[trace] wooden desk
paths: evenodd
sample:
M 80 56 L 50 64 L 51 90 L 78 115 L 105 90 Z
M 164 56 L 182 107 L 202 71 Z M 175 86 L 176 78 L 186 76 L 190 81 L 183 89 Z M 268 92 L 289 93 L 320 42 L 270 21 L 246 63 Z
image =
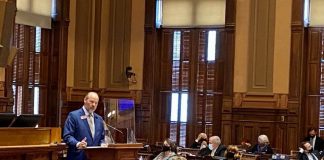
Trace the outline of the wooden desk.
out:
M 14 160 L 55 160 L 59 159 L 59 155 L 63 152 L 62 151 L 66 149 L 66 145 L 64 144 L 55 144 L 51 145 L 27 145 L 7 146 L 0 146 L 0 160 L 9 160 L 7 159 Z
M 66 149 L 66 145 L 64 143 L 60 143 L 61 141 L 61 128 L 0 128 L 0 160 L 8 159 L 13 160 L 54 160 L 59 159 L 59 155 Z
M 126 159 L 129 160 L 134 159 L 134 160 L 138 158 L 137 155 L 139 149 L 143 148 L 143 144 L 139 143 L 131 144 L 127 144 L 122 143 L 118 144 L 111 144 L 107 147 L 89 147 L 85 149 L 85 152 L 89 160 L 122 160 Z

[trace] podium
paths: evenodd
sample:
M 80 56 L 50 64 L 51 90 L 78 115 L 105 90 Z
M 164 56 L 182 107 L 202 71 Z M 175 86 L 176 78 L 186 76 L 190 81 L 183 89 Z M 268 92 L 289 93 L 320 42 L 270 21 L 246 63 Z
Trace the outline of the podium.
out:
M 86 154 L 88 160 L 121 160 L 125 159 L 129 160 L 134 159 L 134 160 L 138 158 L 137 155 L 139 149 L 143 148 L 143 144 L 141 143 L 125 144 L 127 143 L 118 143 L 116 144 L 109 144 L 108 147 L 99 147 L 101 146 L 88 147 L 85 149 L 84 150 Z

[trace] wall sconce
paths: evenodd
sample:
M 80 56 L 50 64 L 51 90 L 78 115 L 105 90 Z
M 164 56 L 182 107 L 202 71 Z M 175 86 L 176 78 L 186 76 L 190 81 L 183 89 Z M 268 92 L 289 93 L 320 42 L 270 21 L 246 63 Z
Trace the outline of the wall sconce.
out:
M 133 67 L 130 66 L 126 67 L 126 73 L 125 71 L 126 75 L 126 76 L 128 80 L 128 82 L 133 83 L 137 83 L 135 74 L 132 70 L 132 68 Z

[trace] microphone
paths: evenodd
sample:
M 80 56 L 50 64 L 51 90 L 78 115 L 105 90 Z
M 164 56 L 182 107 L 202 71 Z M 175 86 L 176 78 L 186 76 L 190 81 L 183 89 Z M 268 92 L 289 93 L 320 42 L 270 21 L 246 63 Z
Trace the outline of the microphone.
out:
M 104 126 L 108 127 L 112 129 L 121 133 L 122 134 L 124 134 L 122 131 L 108 124 L 104 121 L 103 122 Z M 106 128 L 105 127 L 105 129 L 106 129 Z M 108 128 L 107 127 L 107 129 L 108 129 Z
M 124 134 L 122 131 L 110 125 L 106 124 L 107 127 L 112 128 L 112 129 L 117 131 L 121 133 L 122 134 Z

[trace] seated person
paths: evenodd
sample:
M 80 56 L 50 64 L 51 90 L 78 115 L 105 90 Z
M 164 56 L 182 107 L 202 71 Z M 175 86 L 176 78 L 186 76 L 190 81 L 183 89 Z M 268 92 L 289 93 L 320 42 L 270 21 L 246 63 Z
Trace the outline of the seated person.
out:
M 203 146 L 201 146 L 202 142 L 204 142 L 204 140 L 207 144 L 207 135 L 204 133 L 200 133 L 197 138 L 196 138 L 194 142 L 191 146 L 190 148 L 194 148 L 199 149 Z
M 301 143 L 301 147 L 299 151 L 300 153 L 298 155 L 298 160 L 317 160 L 320 159 L 316 156 L 318 156 L 318 152 L 316 151 L 314 152 L 312 147 L 310 143 L 311 142 L 305 141 Z
M 323 144 L 324 144 L 324 140 L 322 139 L 318 136 L 317 135 L 317 129 L 313 127 L 312 127 L 308 129 L 308 136 L 303 140 L 306 141 L 310 142 L 311 146 L 313 146 L 313 149 L 318 151 L 322 151 L 324 149 Z
M 240 159 L 240 154 L 238 150 L 239 150 L 237 146 L 231 145 L 230 144 L 227 148 L 226 152 L 225 150 L 224 156 L 225 156 L 227 160 L 235 160 Z
M 248 152 L 251 152 L 256 154 L 260 153 L 267 154 L 273 154 L 273 151 L 270 145 L 269 146 L 269 141 L 267 136 L 265 135 L 260 135 L 258 138 L 258 144 L 257 144 L 254 146 L 253 147 L 250 151 L 249 149 Z
M 162 147 L 162 152 L 155 157 L 154 160 L 166 160 L 170 158 L 171 157 L 176 156 L 177 151 L 177 147 L 174 142 L 173 142 L 169 139 L 168 138 L 164 140 Z
M 251 144 L 249 140 L 244 138 L 243 138 L 241 142 L 241 146 L 239 146 L 239 149 L 245 152 L 247 150 L 251 149 Z
M 221 144 L 221 139 L 217 136 L 213 136 L 209 138 L 209 143 L 208 148 L 204 148 L 199 151 L 198 154 L 200 156 L 219 156 L 223 157 L 224 155 L 224 151 L 225 153 L 226 148 L 225 146 Z

